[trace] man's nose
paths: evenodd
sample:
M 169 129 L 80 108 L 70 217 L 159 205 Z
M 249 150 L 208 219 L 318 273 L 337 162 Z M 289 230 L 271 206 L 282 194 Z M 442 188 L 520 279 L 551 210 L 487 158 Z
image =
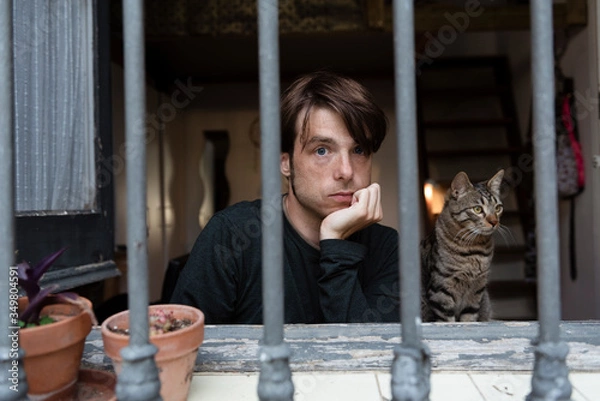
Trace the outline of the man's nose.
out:
M 338 164 L 336 167 L 336 179 L 348 179 L 352 177 L 353 173 L 353 168 L 352 163 L 349 156 L 342 155 L 339 159 Z

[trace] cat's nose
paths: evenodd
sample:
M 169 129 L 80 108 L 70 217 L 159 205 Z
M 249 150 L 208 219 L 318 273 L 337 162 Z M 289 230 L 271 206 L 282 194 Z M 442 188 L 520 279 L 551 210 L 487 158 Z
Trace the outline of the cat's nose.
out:
M 488 222 L 492 227 L 496 227 L 498 223 L 498 219 L 493 216 L 488 216 L 486 219 Z

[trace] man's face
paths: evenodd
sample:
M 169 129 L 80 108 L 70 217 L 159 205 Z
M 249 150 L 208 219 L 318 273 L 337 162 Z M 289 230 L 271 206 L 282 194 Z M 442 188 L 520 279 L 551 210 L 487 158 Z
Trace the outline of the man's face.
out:
M 295 206 L 299 206 L 304 214 L 311 214 L 313 218 L 322 219 L 333 212 L 351 206 L 353 192 L 370 185 L 371 175 L 372 155 L 367 156 L 362 149 L 351 137 L 341 117 L 333 111 L 323 108 L 316 108 L 311 111 L 310 119 L 307 123 L 307 134 L 301 143 L 301 134 L 296 137 L 292 161 L 287 153 L 282 154 L 281 165 L 282 174 L 288 178 L 289 184 L 289 195 Z M 295 129 L 300 132 L 304 114 L 300 113 Z

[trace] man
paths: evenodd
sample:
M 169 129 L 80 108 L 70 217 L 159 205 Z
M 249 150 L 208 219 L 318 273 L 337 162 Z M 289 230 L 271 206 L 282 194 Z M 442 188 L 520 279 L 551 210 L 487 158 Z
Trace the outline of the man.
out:
M 281 103 L 282 149 L 280 168 L 288 183 L 288 192 L 282 196 L 284 216 L 284 265 L 285 323 L 329 323 L 383 321 L 399 321 L 398 235 L 394 229 L 377 224 L 382 218 L 380 186 L 371 182 L 372 156 L 379 148 L 387 132 L 387 120 L 383 112 L 374 102 L 370 93 L 356 81 L 327 72 L 318 72 L 299 78 L 284 92 Z M 270 207 L 256 200 L 252 202 L 241 202 L 215 214 L 199 236 L 179 279 L 171 301 L 195 306 L 204 311 L 207 324 L 226 323 L 262 324 L 261 255 L 261 207 Z

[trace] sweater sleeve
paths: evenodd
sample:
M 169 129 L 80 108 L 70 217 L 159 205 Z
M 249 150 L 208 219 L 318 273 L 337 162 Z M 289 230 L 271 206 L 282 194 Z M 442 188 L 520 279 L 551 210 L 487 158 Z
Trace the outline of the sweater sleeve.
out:
M 385 238 L 383 243 L 379 244 L 376 257 L 366 259 L 368 251 L 365 245 L 345 240 L 321 240 L 321 258 L 320 262 L 321 274 L 319 279 L 320 301 L 325 320 L 329 323 L 352 322 L 399 322 L 399 282 L 397 244 L 392 237 Z
M 197 239 L 186 264 L 182 270 L 171 298 L 171 302 L 189 305 L 199 308 L 205 315 L 206 324 L 229 323 L 234 318 L 236 293 L 235 274 L 237 260 L 235 252 L 230 248 L 232 234 L 228 228 L 227 220 L 219 215 L 215 215 L 204 228 Z

